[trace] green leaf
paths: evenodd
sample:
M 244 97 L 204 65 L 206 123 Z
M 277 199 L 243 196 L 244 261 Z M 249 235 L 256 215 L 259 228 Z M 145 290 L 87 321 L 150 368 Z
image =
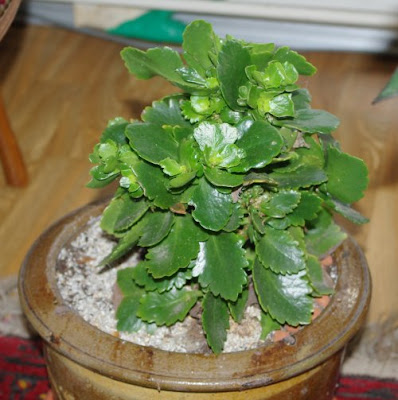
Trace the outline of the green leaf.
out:
M 146 257 L 148 261 L 148 271 L 152 274 L 154 278 L 161 278 L 167 276 L 171 276 L 176 273 L 179 269 L 187 267 L 191 260 L 195 259 L 199 251 L 199 242 L 207 240 L 207 235 L 205 231 L 193 221 L 190 215 L 188 214 L 182 216 L 176 216 L 174 224 L 168 236 L 160 243 L 149 249 Z
M 145 323 L 136 316 L 140 300 L 144 292 L 132 279 L 132 273 L 134 266 L 117 271 L 117 284 L 124 296 L 124 297 L 118 307 L 116 314 L 118 331 L 137 332 Z
M 215 34 L 211 25 L 203 20 L 197 20 L 190 23 L 186 28 L 183 35 L 183 43 L 184 57 L 189 65 L 201 74 L 202 77 L 206 77 L 206 71 L 213 67 L 209 54 L 210 53 L 216 54 L 218 50 L 220 40 Z
M 101 221 L 101 228 L 109 234 L 113 234 L 116 232 L 125 230 L 129 228 L 145 214 L 149 207 L 149 203 L 145 199 L 137 200 L 133 199 L 126 193 L 119 197 L 114 198 L 104 210 Z
M 169 212 L 162 212 L 159 211 L 155 212 L 149 212 L 143 217 L 141 227 L 141 237 L 138 243 L 139 246 L 144 247 L 149 247 L 154 245 L 158 243 L 164 239 L 169 233 L 174 223 L 175 219 L 173 213 Z
M 190 203 L 196 208 L 192 213 L 193 218 L 201 224 L 206 229 L 217 231 L 221 230 L 227 223 L 232 213 L 232 200 L 231 195 L 219 192 L 216 188 L 211 185 L 203 178 L 200 181 L 193 194 Z
M 169 158 L 163 159 L 165 160 L 160 161 L 159 165 L 162 167 L 163 171 L 166 175 L 173 176 L 180 174 L 184 171 L 184 167 L 181 165 L 176 161 L 168 157 Z
M 147 322 L 153 322 L 159 326 L 164 325 L 168 326 L 172 325 L 178 321 L 184 320 L 190 310 L 202 295 L 200 291 L 184 289 L 174 289 L 164 293 L 150 292 L 145 294 L 141 299 L 137 314 L 140 318 Z
M 146 162 L 138 162 L 133 168 L 139 182 L 144 191 L 146 197 L 153 201 L 155 205 L 161 208 L 166 209 L 179 202 L 179 197 L 169 192 L 167 188 L 169 183 L 169 181 L 164 175 L 161 168 Z
M 298 109 L 293 119 L 281 119 L 273 121 L 276 125 L 281 126 L 285 126 L 291 128 L 297 129 L 304 132 L 312 133 L 329 134 L 336 130 L 339 125 L 339 121 L 337 117 L 328 112 L 323 110 L 307 109 Z
M 369 219 L 364 216 L 359 212 L 348 205 L 341 202 L 335 199 L 328 197 L 326 200 L 327 205 L 331 207 L 333 210 L 342 215 L 349 220 L 354 223 L 359 224 L 363 224 L 369 222 Z
M 99 141 L 102 143 L 108 142 L 106 141 L 111 140 L 120 145 L 127 144 L 127 140 L 125 136 L 125 128 L 130 123 L 123 118 L 119 117 L 109 121 L 107 128 L 103 132 Z
M 310 76 L 315 74 L 317 70 L 314 66 L 310 63 L 301 55 L 285 46 L 278 48 L 274 55 L 273 59 L 280 61 L 281 63 L 288 62 L 293 64 L 299 74 L 304 75 L 308 75 Z
M 242 225 L 243 211 L 240 206 L 239 203 L 233 203 L 232 213 L 230 218 L 226 225 L 223 228 L 224 231 L 229 232 L 233 232 L 235 231 Z
M 310 104 L 312 99 L 310 94 L 308 90 L 306 89 L 298 89 L 292 93 L 292 100 L 294 104 L 294 109 L 297 111 L 303 109 L 310 109 Z
M 213 296 L 212 292 L 208 292 L 205 296 L 203 302 L 203 308 L 202 321 L 203 329 L 206 335 L 207 342 L 214 353 L 218 354 L 222 352 L 227 336 L 227 331 L 229 328 L 229 316 L 227 303 L 222 298 Z
M 261 234 L 263 235 L 265 233 L 264 218 L 256 209 L 252 208 L 250 211 L 250 215 L 253 227 Z
M 221 110 L 220 115 L 221 121 L 227 123 L 235 125 L 236 124 L 242 119 L 242 113 L 238 111 L 234 111 L 232 110 L 227 106 Z
M 180 188 L 184 186 L 193 180 L 196 176 L 196 172 L 192 170 L 192 172 L 183 173 L 174 178 L 170 180 L 168 186 L 173 189 Z
M 272 194 L 266 197 L 262 197 L 266 200 L 263 200 L 260 205 L 261 210 L 268 216 L 276 218 L 281 218 L 290 213 L 297 207 L 300 201 L 301 196 L 300 192 L 293 190 L 282 190 Z
M 317 214 L 321 209 L 322 204 L 322 200 L 314 193 L 306 191 L 302 191 L 300 201 L 297 207 L 286 217 L 291 225 L 297 226 L 299 225 L 303 226 L 306 220 L 311 220 L 315 218 Z
M 269 269 L 264 267 L 257 258 L 255 262 L 253 272 L 253 281 L 260 305 L 264 311 L 269 313 L 271 317 L 281 324 L 288 324 L 294 326 L 301 324 L 309 324 L 311 320 L 312 308 L 312 299 L 309 295 L 313 292 L 305 278 L 306 271 L 304 270 L 297 273 L 284 275 L 276 273 Z
M 242 44 L 237 41 L 231 40 L 227 40 L 223 45 L 219 54 L 218 59 L 217 73 L 221 91 L 225 101 L 232 110 L 238 111 L 242 108 L 238 105 L 239 91 L 239 87 L 243 86 L 247 81 L 245 70 L 246 66 L 251 64 L 251 59 L 249 51 Z
M 130 142 L 131 147 L 138 153 L 140 157 L 154 164 L 160 164 L 161 161 L 168 158 L 178 160 L 178 144 L 169 131 L 165 130 L 159 125 L 151 123 L 134 123 L 127 126 L 126 131 L 126 135 Z
M 326 172 L 328 177 L 328 181 L 326 185 L 328 192 L 334 197 L 341 201 L 341 202 L 350 204 L 357 201 L 363 197 L 364 191 L 367 187 L 368 183 L 368 171 L 364 162 L 360 159 L 342 152 L 334 147 L 328 147 L 327 154 Z
M 208 181 L 212 184 L 216 186 L 229 187 L 234 187 L 242 185 L 244 176 L 230 173 L 226 171 L 216 168 L 205 168 L 204 173 Z
M 274 54 L 270 51 L 265 50 L 263 51 L 257 51 L 253 53 L 253 51 L 251 51 L 251 64 L 255 65 L 256 66 L 258 70 L 262 70 L 266 68 L 268 64 L 272 59 Z
M 245 151 L 246 157 L 241 161 L 240 165 L 231 169 L 234 171 L 245 172 L 252 168 L 261 168 L 269 164 L 280 152 L 283 144 L 283 140 L 276 128 L 264 121 L 255 121 L 236 143 L 237 146 Z
M 244 313 L 249 295 L 249 289 L 245 288 L 240 294 L 235 302 L 228 302 L 228 305 L 230 313 L 234 320 L 239 323 L 242 319 L 244 315 Z
M 197 70 L 187 66 L 185 67 L 179 68 L 178 72 L 180 73 L 183 79 L 187 82 L 196 84 L 199 86 L 206 87 L 210 84 L 209 83 L 204 77 L 199 74 Z
M 119 172 L 113 172 L 109 174 L 108 174 L 107 178 L 99 180 L 93 176 L 92 177 L 91 179 L 86 185 L 87 188 L 94 188 L 94 189 L 98 188 L 102 188 L 106 186 L 112 182 L 120 175 Z M 97 170 L 99 166 L 96 166 L 91 169 L 90 173 L 91 175 L 95 175 L 95 170 Z
M 105 165 L 101 164 L 102 165 L 94 166 L 90 171 L 90 175 L 97 181 L 101 181 L 105 180 L 107 181 L 110 179 L 114 179 L 119 175 L 119 171 L 116 167 L 114 170 L 107 171 Z
M 290 93 L 283 93 L 276 96 L 271 99 L 270 104 L 270 113 L 277 117 L 294 117 L 294 104 Z
M 176 86 L 188 92 L 200 92 L 197 85 L 186 82 L 178 71 L 183 65 L 181 58 L 177 52 L 168 47 L 156 48 L 148 49 L 146 52 L 132 47 L 126 47 L 121 51 L 121 55 L 129 72 L 133 74 L 139 79 L 149 79 L 157 75 L 166 79 Z
M 206 147 L 213 148 L 220 151 L 227 145 L 235 143 L 239 136 L 237 128 L 225 123 L 219 124 L 208 122 L 202 122 L 194 131 L 194 137 L 199 146 L 202 151 L 205 151 Z
M 211 292 L 216 296 L 220 295 L 223 299 L 227 300 L 236 301 L 244 286 L 247 282 L 247 277 L 244 269 L 247 265 L 245 254 L 238 236 L 232 233 L 221 233 L 216 235 L 210 235 L 208 240 L 202 246 L 197 264 L 199 263 L 203 270 L 199 277 L 199 281 L 202 287 L 208 287 Z
M 266 221 L 266 223 L 274 229 L 283 230 L 287 229 L 291 224 L 287 217 L 283 217 L 285 218 L 268 218 Z
M 142 261 L 133 268 L 132 269 L 131 276 L 135 283 L 140 286 L 143 286 L 147 292 L 152 291 L 156 291 L 160 293 L 171 290 L 174 287 L 178 289 L 182 288 L 185 284 L 187 280 L 191 278 L 192 276 L 191 270 L 187 269 L 182 271 L 177 272 L 176 274 L 168 278 L 164 278 L 156 279 L 148 273 L 147 269 L 148 261 Z
M 137 243 L 141 234 L 141 228 L 139 223 L 131 228 L 119 241 L 117 245 L 112 249 L 112 252 L 101 261 L 100 266 L 110 264 L 117 260 L 128 253 Z
M 146 107 L 142 113 L 141 117 L 144 122 L 156 124 L 161 126 L 165 125 L 186 127 L 191 125 L 183 118 L 180 107 L 180 101 L 185 97 L 181 95 L 172 95 L 164 98 L 158 101 L 153 102 L 151 107 Z
M 373 102 L 373 104 L 374 104 L 380 101 L 394 97 L 398 95 L 398 67 L 394 72 L 386 86 L 384 87 L 382 91 Z
M 290 117 L 294 116 L 294 104 L 291 98 L 291 93 L 283 93 L 275 96 L 274 94 L 266 92 L 261 92 L 257 102 L 259 112 L 263 115 L 266 113 L 270 113 L 276 117 Z
M 297 81 L 298 77 L 298 73 L 295 67 L 291 64 L 287 62 L 283 63 L 283 64 L 275 60 L 271 60 L 263 71 L 256 71 L 254 68 L 251 73 L 254 79 L 262 86 L 267 89 L 287 90 L 287 86 L 293 84 Z M 246 68 L 246 73 L 250 72 Z
M 294 188 L 307 187 L 320 184 L 327 180 L 327 176 L 324 170 L 324 157 L 322 147 L 312 138 L 308 136 L 303 138 L 307 147 L 301 147 L 295 150 L 296 157 L 290 160 L 284 165 L 275 164 L 274 167 L 273 172 L 270 173 L 270 177 L 276 181 L 281 188 L 287 187 L 290 188 Z
M 232 167 L 240 163 L 240 160 L 245 156 L 244 152 L 235 145 L 234 144 L 239 137 L 239 133 L 238 129 L 226 123 L 218 124 L 207 122 L 203 122 L 194 129 L 194 137 L 200 148 L 204 154 L 205 160 L 208 166 L 217 167 Z
M 206 116 L 198 113 L 194 110 L 190 101 L 186 100 L 181 102 L 181 110 L 185 118 L 192 124 L 202 121 L 208 117 Z
M 126 296 L 135 294 L 137 292 L 142 292 L 141 288 L 138 287 L 135 283 L 132 277 L 133 269 L 134 271 L 135 267 L 129 267 L 117 271 L 117 284 L 123 295 Z
M 318 257 L 321 257 L 327 254 L 339 245 L 346 239 L 347 235 L 341 231 L 340 227 L 333 222 L 332 217 L 326 210 L 323 210 L 316 219 L 312 220 L 308 224 L 308 230 L 306 231 L 305 240 L 308 252 Z
M 117 330 L 123 332 L 135 332 L 139 331 L 142 327 L 146 325 L 138 316 L 137 318 L 137 312 L 140 304 L 140 300 L 143 294 L 143 290 L 139 290 L 133 294 L 127 296 L 123 298 L 117 309 L 116 313 L 117 325 Z
M 280 324 L 269 315 L 271 314 L 263 312 L 262 310 L 261 317 L 261 323 L 262 331 L 260 336 L 260 340 L 265 340 L 270 333 L 274 331 L 278 330 L 281 328 L 281 324 Z
M 324 169 L 325 162 L 323 149 L 319 143 L 315 141 L 312 137 L 305 135 L 301 138 L 303 142 L 301 147 L 295 149 L 294 152 L 290 152 L 289 155 L 294 155 L 294 157 L 289 158 L 282 164 L 279 163 L 273 166 L 275 172 L 285 173 L 294 171 L 298 169 L 299 167 L 314 166 L 322 170 Z
M 305 188 L 311 186 L 320 184 L 326 181 L 328 178 L 326 174 L 323 169 L 317 166 L 313 165 L 301 165 L 294 171 L 285 173 L 275 172 L 270 173 L 269 177 L 277 183 L 279 187 L 284 188 Z
M 307 254 L 304 231 L 305 228 L 301 227 L 298 227 L 292 226 L 288 228 L 288 231 L 294 239 L 295 240 L 298 242 L 299 246 L 305 254 Z
M 293 238 L 289 232 L 275 229 L 270 227 L 265 227 L 265 234 L 256 244 L 256 254 L 258 255 L 259 259 L 266 268 L 269 268 L 276 273 L 285 274 L 290 274 L 295 273 L 306 268 L 305 260 L 305 256 L 297 241 Z
M 325 284 L 323 276 L 323 271 L 320 263 L 317 257 L 310 255 L 307 260 L 307 274 L 311 285 L 314 290 L 315 294 L 319 296 L 332 294 L 334 292 L 333 288 L 332 288 Z
M 277 185 L 277 182 L 273 179 L 271 178 L 270 174 L 265 173 L 261 173 L 251 172 L 244 178 L 244 184 L 242 185 L 247 186 L 251 185 L 255 183 L 262 183 L 272 185 Z

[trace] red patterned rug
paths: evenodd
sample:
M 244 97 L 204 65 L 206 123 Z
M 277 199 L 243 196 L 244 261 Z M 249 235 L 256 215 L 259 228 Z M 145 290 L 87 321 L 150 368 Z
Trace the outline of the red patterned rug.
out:
M 45 365 L 42 353 L 41 345 L 39 340 L 29 340 L 11 336 L 0 337 L 0 400 L 46 400 L 49 387 Z M 398 380 L 378 379 L 369 377 L 347 376 L 342 376 L 340 380 L 336 396 L 336 400 L 398 400 Z

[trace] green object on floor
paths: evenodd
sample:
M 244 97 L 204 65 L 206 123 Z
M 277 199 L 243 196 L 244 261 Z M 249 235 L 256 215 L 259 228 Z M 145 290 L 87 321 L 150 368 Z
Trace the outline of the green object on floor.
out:
M 107 30 L 108 33 L 125 37 L 157 42 L 182 43 L 182 34 L 185 28 L 185 24 L 171 18 L 173 14 L 171 11 L 154 10 L 146 13 L 133 20 L 125 22 L 116 27 Z

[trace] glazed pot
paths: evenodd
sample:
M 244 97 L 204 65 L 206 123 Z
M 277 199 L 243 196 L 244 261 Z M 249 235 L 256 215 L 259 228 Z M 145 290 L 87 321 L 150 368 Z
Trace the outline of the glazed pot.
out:
M 350 339 L 357 333 L 364 321 L 370 298 L 370 277 L 365 258 L 357 244 L 350 237 L 335 251 L 335 259 L 338 265 L 338 276 L 336 291 L 327 307 L 314 322 L 294 335 L 294 343 L 277 342 L 252 350 L 216 355 L 174 353 L 133 344 L 103 332 L 86 322 L 75 312 L 64 304 L 56 284 L 55 268 L 60 250 L 69 243 L 84 229 L 91 217 L 99 215 L 104 207 L 103 203 L 89 205 L 63 218 L 43 233 L 31 248 L 20 271 L 19 290 L 22 306 L 27 318 L 43 339 L 50 381 L 56 396 L 60 400 L 82 399 L 93 400 L 136 400 L 141 399 L 194 400 L 252 400 L 268 399 L 277 400 L 332 400 L 345 347 Z

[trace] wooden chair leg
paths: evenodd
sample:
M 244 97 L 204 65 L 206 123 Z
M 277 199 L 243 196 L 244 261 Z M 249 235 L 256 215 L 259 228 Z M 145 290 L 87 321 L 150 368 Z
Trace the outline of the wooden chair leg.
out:
M 28 182 L 28 175 L 18 144 L 12 131 L 2 99 L 0 94 L 0 159 L 3 165 L 3 168 L 6 180 L 9 185 L 20 187 L 25 186 Z

